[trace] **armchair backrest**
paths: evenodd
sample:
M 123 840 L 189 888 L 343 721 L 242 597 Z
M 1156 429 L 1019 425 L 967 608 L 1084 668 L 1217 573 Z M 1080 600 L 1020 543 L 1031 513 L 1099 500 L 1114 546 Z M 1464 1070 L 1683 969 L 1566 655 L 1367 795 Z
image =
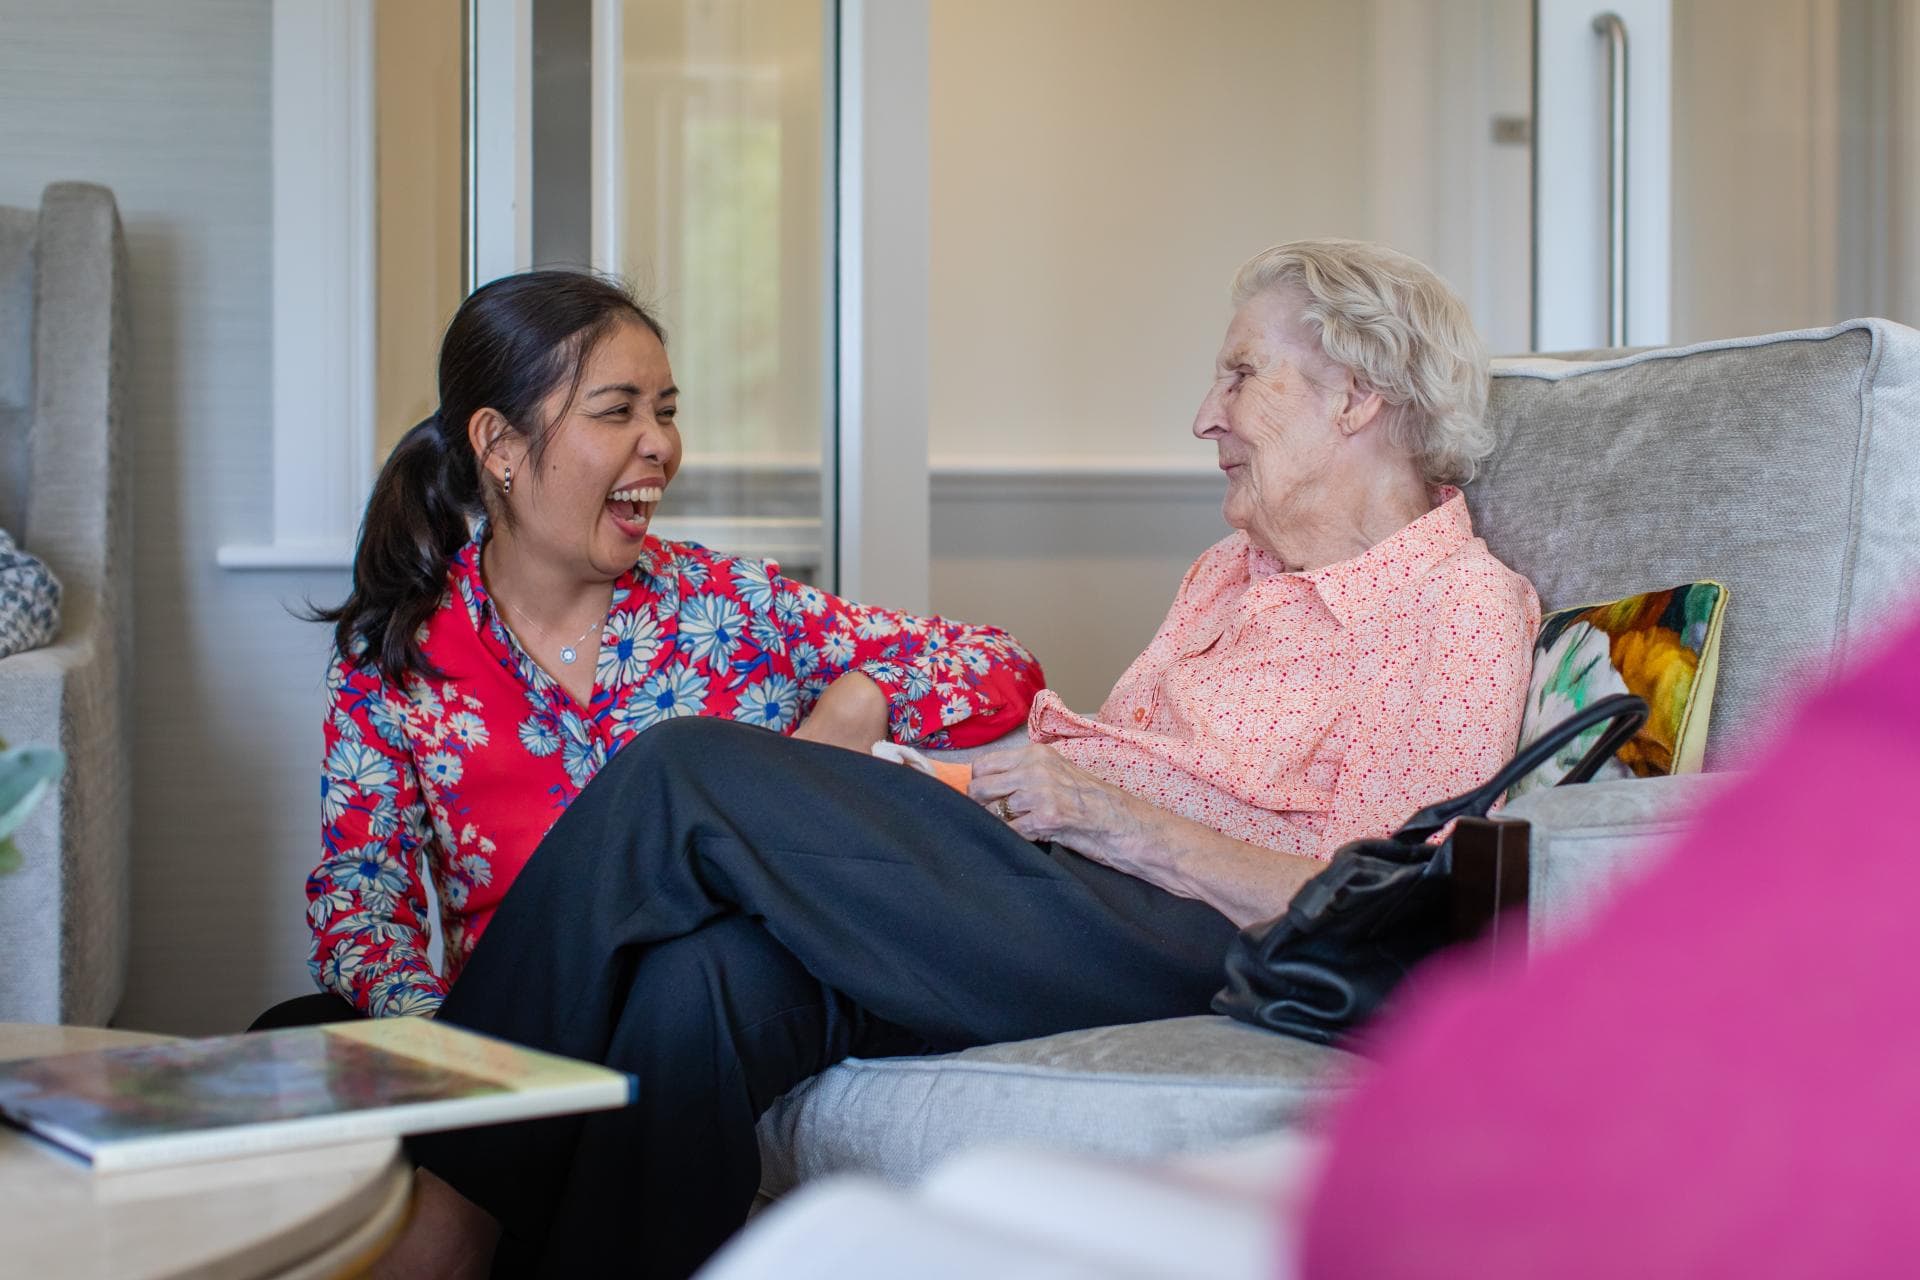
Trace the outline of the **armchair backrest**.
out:
M 0 207 L 0 526 L 19 539 L 24 529 L 29 463 L 29 431 L 33 414 L 33 327 L 35 248 L 38 218 L 35 210 Z
M 1534 582 L 1548 611 L 1709 578 L 1731 591 L 1705 767 L 1719 768 L 1743 739 L 1774 727 L 1806 681 L 1823 678 L 1856 651 L 1920 585 L 1920 332 L 1884 320 L 1858 320 L 1827 328 L 1668 349 L 1496 360 L 1488 413 L 1500 441 L 1495 454 L 1466 492 L 1478 530 L 1495 553 Z
M 101 621 L 124 633 L 130 614 L 131 573 L 121 563 L 131 552 L 127 468 L 119 458 L 128 358 L 126 301 L 127 257 L 113 193 L 93 183 L 61 182 L 46 187 L 37 219 L 33 249 L 32 324 L 32 406 L 27 435 L 27 492 L 16 535 L 25 548 L 46 561 L 63 583 L 63 636 Z

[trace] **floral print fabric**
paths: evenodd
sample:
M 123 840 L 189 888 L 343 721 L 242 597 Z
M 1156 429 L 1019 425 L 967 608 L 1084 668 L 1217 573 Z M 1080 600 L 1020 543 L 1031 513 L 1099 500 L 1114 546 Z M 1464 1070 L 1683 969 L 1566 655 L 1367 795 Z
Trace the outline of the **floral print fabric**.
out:
M 1708 728 L 1720 632 L 1728 595 L 1723 585 L 1708 581 L 1557 612 L 1545 618 L 1537 644 L 1522 736 L 1524 746 L 1599 698 L 1618 693 L 1635 693 L 1648 701 L 1649 719 L 1639 732 L 1596 772 L 1595 779 L 1658 776 L 1698 770 Z M 1578 763 L 1606 727 L 1598 724 L 1562 748 L 1546 765 L 1513 786 L 1509 799 L 1558 783 Z
M 49 644 L 59 632 L 62 585 L 42 561 L 17 547 L 8 532 L 0 529 L 0 658 Z
M 396 689 L 376 669 L 335 655 L 329 667 L 322 796 L 322 860 L 307 880 L 315 981 L 375 1017 L 435 1010 L 507 889 L 553 822 L 614 752 L 653 723 L 683 715 L 722 716 L 791 734 L 834 678 L 860 670 L 888 695 L 893 738 L 935 747 L 978 745 L 1019 727 L 1044 677 L 1032 655 L 1001 630 L 857 605 L 783 577 L 773 563 L 722 555 L 697 545 L 649 540 L 637 566 L 616 583 L 588 706 L 583 707 L 528 657 L 496 614 L 478 568 L 482 535 L 458 554 L 449 571 L 449 593 L 426 626 L 424 653 L 446 679 L 412 677 Z M 424 863 L 439 898 L 446 973 L 431 966 Z

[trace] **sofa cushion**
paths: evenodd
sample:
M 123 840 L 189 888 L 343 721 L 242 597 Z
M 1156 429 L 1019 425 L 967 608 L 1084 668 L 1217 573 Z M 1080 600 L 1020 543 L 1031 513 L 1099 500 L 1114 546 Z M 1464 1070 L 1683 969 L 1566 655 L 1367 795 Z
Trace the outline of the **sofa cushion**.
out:
M 800 1182 L 834 1172 L 859 1171 L 908 1185 L 944 1157 L 982 1142 L 1017 1141 L 1063 1150 L 1140 1157 L 1205 1149 L 1301 1122 L 1339 1093 L 1357 1059 L 1351 1054 L 1251 1028 L 1222 1017 L 1197 1016 L 1099 1028 L 921 1058 L 850 1059 L 798 1087 L 775 1104 L 759 1123 L 764 1192 L 780 1195 Z
M 1548 610 L 1622 597 L 1661 584 L 1711 580 L 1726 584 L 1734 601 L 1704 767 L 1722 768 L 1742 739 L 1779 727 L 1793 687 L 1830 674 L 1905 598 L 1920 566 L 1920 333 L 1883 320 L 1860 320 L 1829 328 L 1590 359 L 1526 358 L 1496 361 L 1488 411 L 1498 449 L 1466 492 L 1477 530 L 1497 555 L 1532 580 Z
M 1655 864 L 1695 814 L 1740 776 L 1737 772 L 1610 780 L 1534 791 L 1508 805 L 1501 816 L 1531 824 L 1528 903 L 1528 944 L 1537 951 L 1578 928 L 1634 878 Z

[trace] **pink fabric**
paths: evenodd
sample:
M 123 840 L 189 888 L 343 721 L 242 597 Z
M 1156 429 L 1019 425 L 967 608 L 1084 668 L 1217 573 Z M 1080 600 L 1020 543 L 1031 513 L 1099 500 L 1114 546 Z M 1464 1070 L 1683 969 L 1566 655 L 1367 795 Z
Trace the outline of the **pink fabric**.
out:
M 1464 499 L 1451 488 L 1439 491 L 1436 508 L 1361 556 L 1310 573 L 1290 572 L 1238 531 L 1207 551 L 1189 571 L 1159 632 L 1091 718 L 1069 711 L 1054 693 L 1041 691 L 1028 718 L 1031 733 L 1101 779 L 1230 836 L 1285 852 L 1322 857 L 1353 837 L 1385 835 L 1424 804 L 1472 788 L 1509 758 L 1518 738 L 1540 609 L 1533 589 L 1474 537 Z
M 1705 811 L 1663 864 L 1618 899 L 1581 936 L 1520 970 L 1477 979 L 1457 963 L 1421 985 L 1378 1041 L 1379 1067 L 1332 1125 L 1330 1161 L 1306 1223 L 1305 1274 L 1315 1277 L 1841 1276 L 1911 1274 L 1920 1261 L 1920 995 L 1909 967 L 1920 932 L 1920 838 L 1915 837 L 1914 780 L 1920 777 L 1920 626 L 1911 626 L 1882 654 L 1812 702 L 1744 784 Z

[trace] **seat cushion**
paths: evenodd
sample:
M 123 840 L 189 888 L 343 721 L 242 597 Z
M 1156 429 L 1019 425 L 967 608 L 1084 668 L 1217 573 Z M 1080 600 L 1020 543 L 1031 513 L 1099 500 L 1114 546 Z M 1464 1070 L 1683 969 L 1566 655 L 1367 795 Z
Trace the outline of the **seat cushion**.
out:
M 1777 728 L 1797 689 L 1832 672 L 1901 605 L 1920 576 L 1920 333 L 1887 321 L 1863 320 L 1823 329 L 1589 359 L 1530 358 L 1496 361 L 1487 415 L 1498 437 L 1497 451 L 1466 492 L 1477 530 L 1495 553 L 1534 583 L 1547 611 L 1610 600 L 1667 585 L 1708 580 L 1726 584 L 1732 600 L 1704 768 L 1723 768 L 1745 738 Z
M 931 1057 L 847 1060 L 784 1096 L 761 1120 L 762 1188 L 778 1195 L 805 1180 L 850 1170 L 909 1185 L 949 1154 L 985 1142 L 1023 1142 L 1060 1150 L 1143 1157 L 1209 1148 L 1306 1121 L 1341 1090 L 1357 1059 L 1351 1054 L 1255 1029 L 1222 1017 L 1198 1016 L 1085 1030 Z

